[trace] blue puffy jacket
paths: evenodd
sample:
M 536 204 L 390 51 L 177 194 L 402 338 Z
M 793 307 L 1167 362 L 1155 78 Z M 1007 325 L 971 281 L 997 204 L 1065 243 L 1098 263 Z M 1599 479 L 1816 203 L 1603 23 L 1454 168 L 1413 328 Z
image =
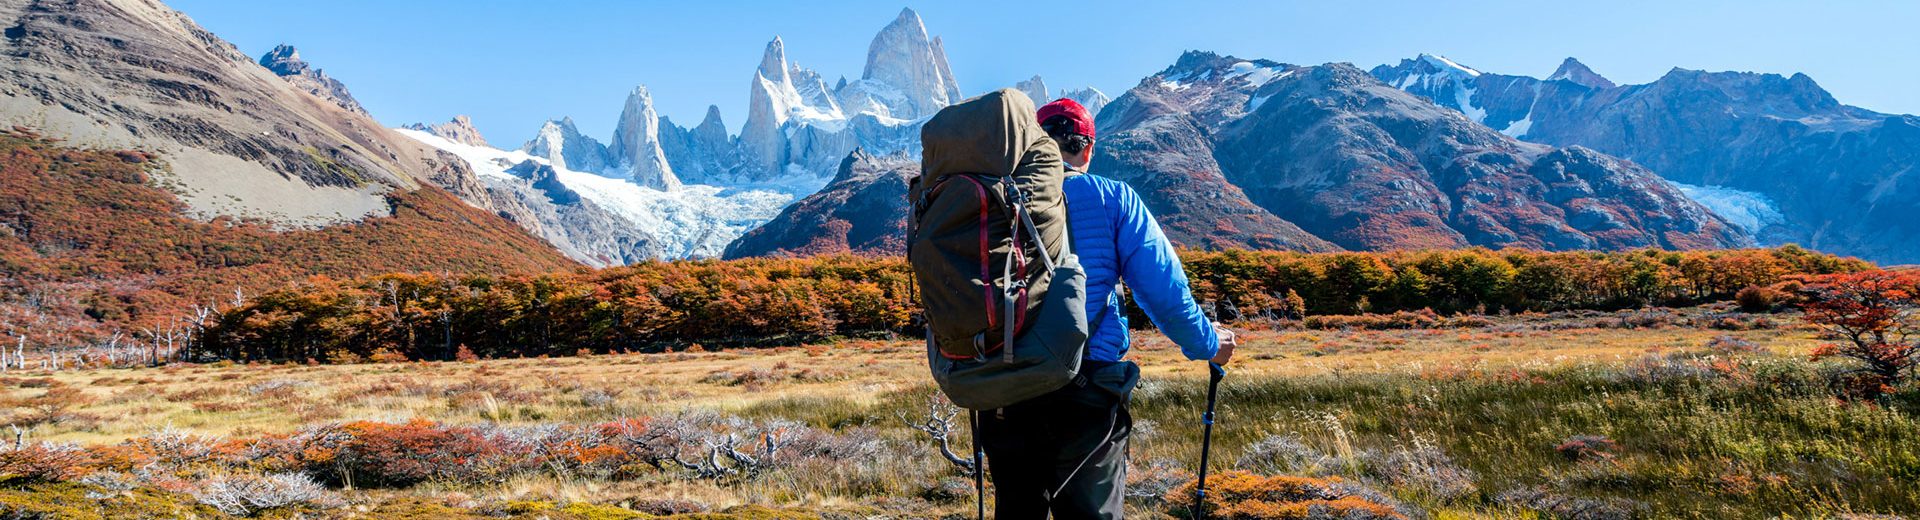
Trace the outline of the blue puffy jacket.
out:
M 1088 359 L 1099 361 L 1120 361 L 1129 349 L 1128 322 L 1115 287 L 1124 279 L 1137 303 L 1157 327 L 1192 360 L 1212 359 L 1218 350 L 1218 335 L 1191 295 L 1188 280 L 1173 247 L 1136 192 L 1122 181 L 1081 173 L 1065 179 L 1063 187 L 1068 211 L 1068 228 L 1074 250 L 1087 274 L 1087 314 L 1090 330 Z

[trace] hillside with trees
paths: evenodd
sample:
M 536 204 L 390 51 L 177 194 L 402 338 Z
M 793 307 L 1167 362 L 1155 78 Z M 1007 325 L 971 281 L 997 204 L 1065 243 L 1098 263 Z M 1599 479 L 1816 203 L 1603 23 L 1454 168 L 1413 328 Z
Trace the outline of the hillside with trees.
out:
M 145 152 L 76 149 L 19 128 L 0 134 L 0 275 L 0 333 L 12 346 L 60 348 L 109 341 L 183 341 L 195 322 L 238 300 L 313 276 L 350 278 L 397 271 L 505 274 L 560 271 L 576 266 L 551 247 L 504 220 L 489 215 L 434 187 L 389 193 L 392 215 L 317 229 L 279 229 L 265 223 L 224 217 L 201 222 L 184 216 L 185 205 L 170 190 L 156 185 L 154 172 L 167 166 Z

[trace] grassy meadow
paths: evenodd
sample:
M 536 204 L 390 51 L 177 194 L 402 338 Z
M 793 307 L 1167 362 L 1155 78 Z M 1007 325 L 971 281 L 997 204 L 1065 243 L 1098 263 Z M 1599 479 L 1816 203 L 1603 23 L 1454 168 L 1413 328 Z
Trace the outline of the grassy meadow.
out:
M 4 399 L 17 409 L 42 411 L 53 418 L 24 435 L 27 441 L 78 446 L 97 474 L 13 479 L 0 486 L 0 518 L 124 517 L 481 518 L 726 518 L 916 518 L 971 517 L 971 484 L 909 420 L 923 425 L 936 405 L 919 346 L 911 341 L 851 340 L 805 347 L 480 361 L 334 365 L 175 364 L 159 368 L 5 374 Z M 1820 340 L 1792 315 L 1747 315 L 1704 306 L 1692 309 L 1516 315 L 1405 330 L 1307 330 L 1287 321 L 1247 333 L 1223 390 L 1212 469 L 1301 478 L 1382 507 L 1363 513 L 1300 509 L 1297 518 L 1884 518 L 1920 510 L 1920 401 L 1910 389 L 1882 405 L 1839 402 L 1825 384 L 1827 367 L 1805 356 Z M 1130 514 L 1147 519 L 1182 514 L 1167 498 L 1188 481 L 1197 458 L 1205 371 L 1156 334 L 1141 333 L 1134 351 L 1146 374 L 1134 398 Z M 202 481 L 256 485 L 247 475 L 283 475 L 304 472 L 293 499 L 227 504 Z M 639 459 L 612 446 L 659 448 L 635 434 L 570 437 L 557 432 L 597 431 L 645 418 L 648 432 L 681 432 L 669 456 Z M 521 446 L 538 461 L 515 466 L 496 454 L 432 459 L 421 450 L 463 450 L 448 438 Z M 356 443 L 362 460 L 316 438 L 372 432 L 402 437 L 385 452 Z M 964 457 L 968 443 L 962 415 L 951 434 Z M 380 454 L 421 464 L 398 469 Z M 724 449 L 754 457 L 728 461 Z

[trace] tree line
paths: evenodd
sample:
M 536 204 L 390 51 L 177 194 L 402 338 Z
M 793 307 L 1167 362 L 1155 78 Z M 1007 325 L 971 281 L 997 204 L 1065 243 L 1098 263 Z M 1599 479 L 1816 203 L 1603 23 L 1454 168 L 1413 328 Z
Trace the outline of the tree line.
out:
M 459 357 L 525 357 L 596 352 L 653 351 L 693 347 L 798 344 L 836 338 L 919 334 L 910 268 L 901 257 L 838 256 L 801 259 L 764 259 L 651 262 L 600 270 L 578 269 L 534 275 L 460 275 L 399 273 L 339 280 L 321 277 L 258 295 L 211 316 L 199 342 L 181 356 L 191 359 L 341 362 L 368 359 L 453 359 Z M 1606 253 L 1476 249 L 1445 251 L 1316 254 L 1254 251 L 1186 252 L 1183 256 L 1196 298 L 1222 321 L 1299 319 L 1309 314 L 1352 314 L 1427 309 L 1446 314 L 1629 308 L 1729 300 L 1743 288 L 1778 284 L 1793 276 L 1872 270 L 1870 263 L 1788 247 L 1770 249 L 1676 252 L 1652 250 Z

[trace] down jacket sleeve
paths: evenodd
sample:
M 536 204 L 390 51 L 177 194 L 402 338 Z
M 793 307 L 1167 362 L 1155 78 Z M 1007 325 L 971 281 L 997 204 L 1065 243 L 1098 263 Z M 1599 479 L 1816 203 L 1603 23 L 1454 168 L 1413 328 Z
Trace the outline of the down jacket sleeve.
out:
M 1120 185 L 1113 208 L 1115 212 L 1117 257 L 1122 277 L 1128 287 L 1132 289 L 1134 298 L 1150 319 L 1168 338 L 1180 347 L 1189 360 L 1206 360 L 1215 356 L 1218 349 L 1217 332 L 1192 296 L 1187 276 L 1173 246 L 1136 192 L 1124 184 Z

